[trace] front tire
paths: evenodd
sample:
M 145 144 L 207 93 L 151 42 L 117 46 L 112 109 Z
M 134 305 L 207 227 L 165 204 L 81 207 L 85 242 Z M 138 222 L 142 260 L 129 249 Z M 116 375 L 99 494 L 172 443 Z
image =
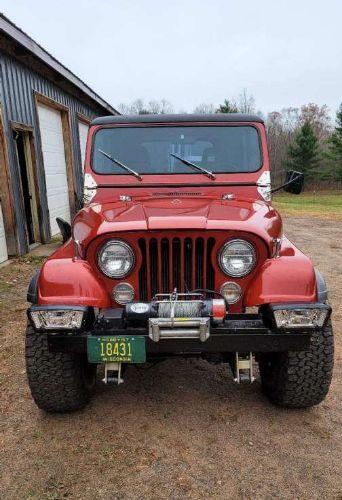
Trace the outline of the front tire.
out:
M 33 327 L 29 325 L 26 331 L 26 343 L 25 347 L 26 361 L 26 368 L 29 385 L 33 399 L 39 408 L 48 412 L 68 412 L 77 410 L 83 408 L 88 402 L 94 389 L 96 381 L 96 365 L 89 364 L 85 356 L 77 353 L 55 353 L 49 351 L 46 334 L 36 332 Z
M 327 394 L 330 386 L 333 368 L 333 358 L 334 348 L 332 327 L 329 321 L 325 328 L 321 331 L 315 331 L 312 336 L 311 344 L 309 349 L 305 351 L 292 351 L 280 353 L 273 353 L 262 355 L 259 364 L 262 386 L 264 392 L 269 399 L 274 403 L 280 406 L 288 408 L 307 408 L 318 404 L 323 401 Z

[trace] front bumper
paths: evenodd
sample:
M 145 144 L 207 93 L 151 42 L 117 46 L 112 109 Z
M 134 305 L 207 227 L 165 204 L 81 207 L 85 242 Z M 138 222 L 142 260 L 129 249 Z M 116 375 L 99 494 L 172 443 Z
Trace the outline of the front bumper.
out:
M 39 323 L 37 331 L 47 335 L 49 349 L 53 352 L 68 352 L 87 353 L 88 337 L 145 337 L 146 358 L 178 356 L 192 356 L 218 355 L 227 359 L 231 353 L 244 352 L 262 353 L 307 350 L 310 346 L 312 334 L 315 330 L 322 330 L 331 313 L 330 306 L 320 303 L 316 304 L 284 304 L 260 308 L 259 314 L 227 314 L 219 325 L 207 318 L 195 318 L 200 324 L 198 330 L 194 329 L 195 319 L 179 318 L 176 325 L 166 319 L 167 328 L 156 336 L 154 330 L 153 311 L 149 309 L 143 318 L 139 315 L 126 315 L 122 309 L 103 309 L 96 317 L 92 308 L 83 308 L 83 319 L 78 328 L 73 328 L 74 317 L 69 315 L 70 309 L 81 309 L 71 306 L 32 306 L 27 313 L 32 323 L 37 312 L 51 312 L 53 324 L 46 328 Z M 316 310 L 326 316 L 324 322 L 294 328 L 275 321 L 275 311 L 284 310 Z M 69 331 L 65 330 L 59 323 L 61 317 L 70 319 Z M 51 321 L 50 316 L 45 316 L 45 321 Z M 163 320 L 158 319 L 156 324 Z
M 223 325 L 210 328 L 210 337 L 204 342 L 194 338 L 173 338 L 161 339 L 158 343 L 151 340 L 147 327 L 97 329 L 67 334 L 59 332 L 49 333 L 48 338 L 49 347 L 52 352 L 68 352 L 87 353 L 87 340 L 89 336 L 141 336 L 145 337 L 147 359 L 160 356 L 166 356 L 198 355 L 209 353 L 229 354 L 235 352 L 252 352 L 256 353 L 271 352 L 294 351 L 309 349 L 312 331 L 290 332 L 273 330 L 266 327 L 260 314 L 235 314 L 227 317 Z

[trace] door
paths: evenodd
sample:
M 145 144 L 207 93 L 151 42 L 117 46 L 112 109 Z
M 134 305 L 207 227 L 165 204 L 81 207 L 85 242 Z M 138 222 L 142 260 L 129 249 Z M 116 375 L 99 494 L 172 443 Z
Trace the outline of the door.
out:
M 5 233 L 3 217 L 1 202 L 0 205 L 0 263 L 6 261 L 8 257 L 7 250 L 6 238 Z
M 86 144 L 89 127 L 89 126 L 83 122 L 79 120 L 78 122 L 79 132 L 80 145 L 82 164 L 82 168 L 84 171 L 85 159 Z
M 33 155 L 32 146 L 33 148 L 33 133 L 30 131 L 13 128 L 13 135 L 20 179 L 20 183 L 23 207 L 24 206 L 25 226 L 28 244 L 31 245 L 40 241 L 40 232 L 38 216 L 37 196 L 36 193 L 37 184 L 35 178 Z
M 60 217 L 69 222 L 70 222 L 70 209 L 67 171 L 61 111 L 51 108 L 38 103 L 38 111 L 42 149 L 46 183 L 46 190 L 49 213 L 51 236 L 58 234 L 60 232 L 56 221 L 56 217 Z

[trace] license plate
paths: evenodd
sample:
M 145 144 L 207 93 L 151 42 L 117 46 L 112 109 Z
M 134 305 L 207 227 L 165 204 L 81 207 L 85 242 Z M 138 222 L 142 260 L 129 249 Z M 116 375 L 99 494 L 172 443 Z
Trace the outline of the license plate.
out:
M 106 363 L 113 362 L 136 363 L 144 363 L 146 360 L 145 338 L 140 336 L 132 337 L 124 336 L 114 337 L 102 337 L 94 336 L 92 337 L 88 337 L 87 344 L 88 361 L 92 363 Z

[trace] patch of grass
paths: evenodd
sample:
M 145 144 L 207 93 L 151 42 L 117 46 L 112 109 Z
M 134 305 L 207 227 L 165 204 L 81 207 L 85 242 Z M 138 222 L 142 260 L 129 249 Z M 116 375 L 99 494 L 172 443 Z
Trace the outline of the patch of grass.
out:
M 62 242 L 62 236 L 63 235 L 59 234 L 57 235 L 56 235 L 52 237 L 51 238 L 49 242 L 50 243 Z
M 0 293 L 4 293 L 8 291 L 12 286 L 10 283 L 6 283 L 6 282 L 0 280 Z
M 46 462 L 42 459 L 37 459 L 39 460 L 36 460 L 33 464 L 36 469 L 40 469 L 45 467 L 46 466 Z
M 342 219 L 342 192 L 311 192 L 309 193 L 303 193 L 299 195 L 294 195 L 287 193 L 282 193 L 274 196 L 272 205 L 282 214 L 291 216 L 313 216 L 323 218 L 331 218 Z
M 46 257 L 44 256 L 37 256 L 29 254 L 27 254 L 21 257 L 18 257 L 18 262 L 21 263 L 34 264 L 40 266 L 46 259 Z
M 27 497 L 26 495 L 27 498 L 32 498 L 37 497 L 37 494 L 35 490 L 34 489 L 30 489 L 27 493 Z

